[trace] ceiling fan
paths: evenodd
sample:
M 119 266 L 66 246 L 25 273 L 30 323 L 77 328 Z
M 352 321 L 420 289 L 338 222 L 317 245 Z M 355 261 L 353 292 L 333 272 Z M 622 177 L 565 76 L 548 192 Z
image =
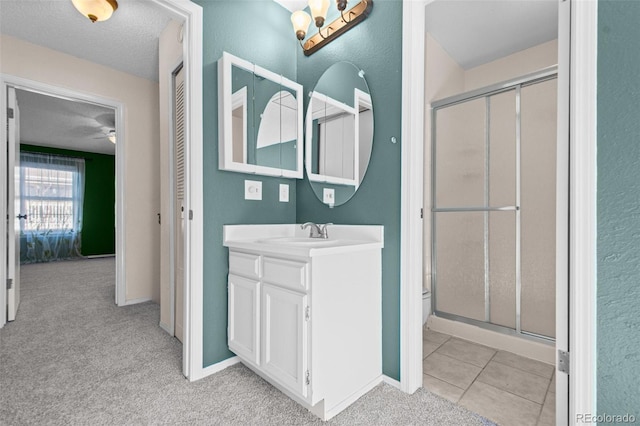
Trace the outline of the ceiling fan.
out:
M 116 130 L 114 129 L 109 129 L 107 132 L 93 138 L 94 139 L 102 139 L 107 138 L 111 143 L 116 144 L 116 139 L 117 141 L 116 134 Z

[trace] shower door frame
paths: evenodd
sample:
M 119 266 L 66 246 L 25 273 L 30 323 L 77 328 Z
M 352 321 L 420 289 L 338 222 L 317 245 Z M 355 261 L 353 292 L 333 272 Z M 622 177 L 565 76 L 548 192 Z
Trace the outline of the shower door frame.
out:
M 432 311 L 436 316 L 477 326 L 494 331 L 546 343 L 555 343 L 555 338 L 521 330 L 521 254 L 520 222 L 521 166 L 521 88 L 530 86 L 558 78 L 558 66 L 551 66 L 520 77 L 432 102 L 431 121 L 431 218 L 431 271 L 432 277 L 431 296 Z M 436 152 L 437 112 L 442 109 L 480 99 L 485 99 L 486 106 L 485 113 L 484 142 L 485 147 L 484 166 L 484 206 L 436 208 Z M 436 266 L 437 260 L 436 242 L 437 238 L 436 225 L 436 213 L 461 213 L 470 212 L 483 213 L 484 302 L 485 314 L 484 321 L 437 310 L 438 279 Z M 491 307 L 488 257 L 489 247 L 488 225 L 490 212 L 506 212 L 515 211 L 516 230 L 515 235 L 515 329 L 490 322 L 490 313 Z M 515 181 L 516 193 L 514 206 L 491 207 L 488 202 L 489 188 L 488 184 L 490 137 L 490 106 L 489 97 L 515 90 L 515 110 L 516 114 L 515 133 Z

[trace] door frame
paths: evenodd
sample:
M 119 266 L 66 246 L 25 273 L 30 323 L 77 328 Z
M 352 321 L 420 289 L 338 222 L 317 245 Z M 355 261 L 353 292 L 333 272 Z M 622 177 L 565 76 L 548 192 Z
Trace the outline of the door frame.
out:
M 178 0 L 151 0 L 175 19 L 183 22 L 183 48 L 182 57 L 185 74 L 185 210 L 187 216 L 185 223 L 184 260 L 185 269 L 184 284 L 183 365 L 183 375 L 191 381 L 199 380 L 207 375 L 203 366 L 203 218 L 203 162 L 202 158 L 203 134 L 203 78 L 203 11 L 202 7 L 190 1 Z M 175 302 L 171 295 L 172 307 Z M 175 292 L 175 287 L 170 291 Z
M 7 74 L 0 74 L 0 90 L 2 94 L 6 94 L 8 87 L 32 92 L 67 100 L 84 102 L 114 109 L 115 113 L 115 128 L 118 139 L 116 146 L 116 242 L 116 266 L 115 303 L 119 306 L 125 305 L 126 283 L 124 270 L 125 248 L 124 242 L 125 230 L 124 212 L 125 208 L 124 178 L 125 162 L 124 147 L 126 143 L 124 116 L 124 105 L 117 101 L 23 78 Z M 0 177 L 0 183 L 3 198 L 0 204 L 0 217 L 7 217 L 7 206 L 6 202 L 7 186 L 6 177 L 3 173 Z M 1 164 L 6 164 L 6 143 L 7 139 L 6 126 L 0 126 L 0 158 Z M 1 291 L 0 328 L 6 324 L 6 292 Z M 7 112 L 6 95 L 3 95 L 0 104 L 0 116 L 6 117 Z M 8 273 L 3 261 L 0 270 L 1 281 L 5 282 Z M 6 258 L 6 245 L 2 244 L 0 248 L 0 259 Z M 1 235 L 6 235 L 6 221 L 2 221 L 0 228 Z
M 151 0 L 173 17 L 184 22 L 183 55 L 184 65 L 186 69 L 185 81 L 186 91 L 186 127 L 185 154 L 186 158 L 185 171 L 185 204 L 193 215 L 192 219 L 185 222 L 185 310 L 183 356 L 183 373 L 191 382 L 206 375 L 202 366 L 203 354 L 202 316 L 203 310 L 203 168 L 202 154 L 203 128 L 202 124 L 203 110 L 202 94 L 203 38 L 203 12 L 202 7 L 190 1 L 178 0 Z M 6 176 L 0 173 L 0 217 L 6 217 Z M 6 323 L 6 291 L 0 291 L 0 328 Z M 117 118 L 117 133 L 124 136 L 124 118 L 122 114 Z M 0 147 L 6 147 L 6 126 L 0 126 Z M 0 263 L 0 283 L 6 282 L 6 261 Z M 0 115 L 6 116 L 6 96 L 0 96 Z M 6 150 L 0 148 L 0 162 L 6 164 Z M 2 220 L 0 224 L 0 235 L 6 235 L 6 221 Z M 6 243 L 0 245 L 0 258 L 6 258 Z M 5 76 L 0 76 L 0 90 L 6 90 Z M 117 243 L 118 254 L 124 262 L 124 244 L 119 248 Z M 20 84 L 20 78 L 8 76 L 13 84 Z M 118 221 L 124 222 L 124 210 L 118 216 Z M 121 162 L 121 167 L 124 171 L 124 155 Z M 120 298 L 126 293 L 119 291 Z M 124 278 L 124 268 L 122 268 L 122 281 Z M 124 208 L 124 199 L 119 205 Z M 121 178 L 118 185 L 124 185 Z
M 557 414 L 561 424 L 575 417 L 575 413 L 596 413 L 595 359 L 596 353 L 595 343 L 596 333 L 595 318 L 596 296 L 595 292 L 596 242 L 596 141 L 597 2 L 571 0 L 559 2 L 560 11 L 559 34 L 569 34 L 570 46 L 559 46 L 560 52 L 570 56 L 571 69 L 568 76 L 569 94 L 569 123 L 566 129 L 569 133 L 568 174 L 570 192 L 569 207 L 569 253 L 558 258 L 566 263 L 569 276 L 569 287 L 566 301 L 569 307 L 569 331 L 570 364 L 568 413 L 563 422 L 561 408 Z M 412 393 L 422 386 L 422 328 L 423 228 L 422 217 L 423 201 L 425 100 L 424 96 L 425 56 L 425 8 L 432 0 L 403 0 L 402 109 L 402 150 L 401 226 L 400 345 L 400 386 L 403 391 Z

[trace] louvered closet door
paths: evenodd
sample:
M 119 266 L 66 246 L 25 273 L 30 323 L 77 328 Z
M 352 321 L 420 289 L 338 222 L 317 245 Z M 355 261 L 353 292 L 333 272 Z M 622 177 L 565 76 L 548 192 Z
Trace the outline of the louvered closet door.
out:
M 175 196 L 174 205 L 175 231 L 174 246 L 175 260 L 174 258 L 175 288 L 175 335 L 182 343 L 183 339 L 184 309 L 183 311 L 184 299 L 184 221 L 186 217 L 184 213 L 184 195 L 185 161 L 184 145 L 185 141 L 184 116 L 184 72 L 182 68 L 174 75 L 174 86 L 175 90 L 174 103 L 174 139 L 175 143 L 174 156 Z

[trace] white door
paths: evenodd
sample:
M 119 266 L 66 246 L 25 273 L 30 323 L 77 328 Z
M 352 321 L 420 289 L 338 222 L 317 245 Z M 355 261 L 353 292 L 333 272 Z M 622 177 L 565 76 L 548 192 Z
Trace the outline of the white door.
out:
M 8 232 L 7 245 L 8 254 L 7 261 L 8 278 L 11 284 L 7 291 L 7 321 L 15 320 L 20 301 L 20 222 L 26 217 L 20 213 L 20 184 L 19 113 L 15 89 L 9 86 L 7 96 L 8 115 L 7 134 L 8 157 L 7 174 L 7 197 L 8 221 L 7 228 Z
M 259 343 L 260 299 L 258 282 L 230 274 L 228 280 L 228 298 L 229 302 L 228 311 L 228 341 L 229 347 L 233 352 L 258 365 L 260 360 Z
M 262 368 L 281 384 L 302 397 L 307 397 L 307 323 L 305 319 L 305 312 L 308 296 L 267 284 L 262 285 Z
M 184 206 L 184 143 L 185 139 L 184 118 L 184 72 L 181 68 L 174 76 L 174 140 L 175 144 L 174 151 L 174 168 L 175 184 L 174 215 L 175 220 L 174 227 L 174 266 L 175 297 L 174 318 L 174 334 L 178 340 L 183 341 L 184 321 L 184 230 L 185 223 Z

